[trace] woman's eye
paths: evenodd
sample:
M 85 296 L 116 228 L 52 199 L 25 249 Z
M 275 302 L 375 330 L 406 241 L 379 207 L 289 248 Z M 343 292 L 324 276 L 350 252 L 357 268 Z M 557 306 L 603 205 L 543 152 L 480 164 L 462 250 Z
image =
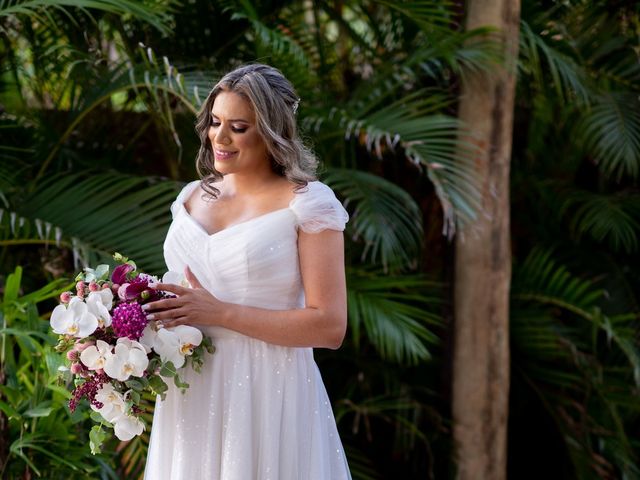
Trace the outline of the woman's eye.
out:
M 246 132 L 247 128 L 248 127 L 236 127 L 232 126 L 231 128 L 232 132 L 237 133 L 242 133 Z M 218 121 L 212 121 L 211 123 L 211 127 L 217 128 L 219 127 L 221 123 Z

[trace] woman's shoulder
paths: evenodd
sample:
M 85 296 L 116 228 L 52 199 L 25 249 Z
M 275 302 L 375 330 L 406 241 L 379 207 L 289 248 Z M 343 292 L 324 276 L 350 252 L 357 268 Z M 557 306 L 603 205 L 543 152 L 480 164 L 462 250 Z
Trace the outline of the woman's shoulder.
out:
M 298 220 L 298 226 L 304 231 L 308 233 L 315 233 L 327 229 L 343 231 L 349 218 L 348 214 L 340 201 L 339 201 L 334 192 L 329 186 L 318 180 L 307 182 L 307 185 L 297 190 L 290 205 Z
M 174 202 L 172 203 L 171 208 L 172 215 L 175 216 L 180 207 L 185 205 L 188 201 L 194 191 L 200 188 L 201 180 L 192 180 L 194 181 L 187 182 L 182 188 L 178 194 Z

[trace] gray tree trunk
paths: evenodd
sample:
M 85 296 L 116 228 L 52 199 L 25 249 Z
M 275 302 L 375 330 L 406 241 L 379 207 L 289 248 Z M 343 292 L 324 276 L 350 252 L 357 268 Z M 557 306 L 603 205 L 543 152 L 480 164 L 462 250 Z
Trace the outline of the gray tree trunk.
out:
M 459 112 L 460 119 L 467 124 L 480 148 L 475 160 L 476 174 L 481 186 L 482 208 L 477 220 L 458 234 L 455 247 L 454 311 L 453 402 L 454 439 L 456 446 L 457 478 L 461 480 L 506 480 L 507 430 L 510 364 L 509 351 L 509 297 L 511 270 L 509 180 L 515 86 L 515 62 L 518 50 L 520 0 L 467 0 L 467 30 L 485 26 L 496 27 L 503 42 L 505 57 L 504 66 L 484 75 L 477 75 L 468 79 L 463 86 Z

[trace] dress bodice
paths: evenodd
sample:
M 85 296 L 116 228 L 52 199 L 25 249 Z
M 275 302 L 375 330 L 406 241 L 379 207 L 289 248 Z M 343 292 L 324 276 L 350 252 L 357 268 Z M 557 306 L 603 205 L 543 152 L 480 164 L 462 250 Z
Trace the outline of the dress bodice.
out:
M 271 309 L 299 308 L 304 306 L 304 294 L 300 272 L 297 246 L 298 230 L 313 233 L 326 229 L 343 230 L 348 219 L 348 214 L 329 187 L 318 181 L 311 182 L 301 191 L 295 194 L 288 206 L 231 226 L 210 235 L 189 213 L 183 204 L 200 182 L 194 181 L 185 186 L 171 207 L 173 219 L 164 244 L 164 255 L 169 270 L 180 272 L 188 265 L 205 288 L 222 301 Z

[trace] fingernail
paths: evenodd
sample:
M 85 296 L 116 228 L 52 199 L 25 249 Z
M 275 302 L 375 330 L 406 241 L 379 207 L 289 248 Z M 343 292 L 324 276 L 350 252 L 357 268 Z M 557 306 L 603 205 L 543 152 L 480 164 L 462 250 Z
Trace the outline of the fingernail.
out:
M 155 288 L 157 285 L 157 283 L 151 282 L 149 282 L 148 285 L 149 288 Z
M 160 329 L 164 328 L 164 324 L 161 322 L 156 322 L 156 326 L 159 330 Z
M 147 304 L 143 304 L 141 308 L 146 311 L 146 310 L 150 309 L 150 306 Z
M 154 314 L 148 314 L 146 318 L 148 319 L 146 320 L 152 320 L 156 317 L 155 316 Z

